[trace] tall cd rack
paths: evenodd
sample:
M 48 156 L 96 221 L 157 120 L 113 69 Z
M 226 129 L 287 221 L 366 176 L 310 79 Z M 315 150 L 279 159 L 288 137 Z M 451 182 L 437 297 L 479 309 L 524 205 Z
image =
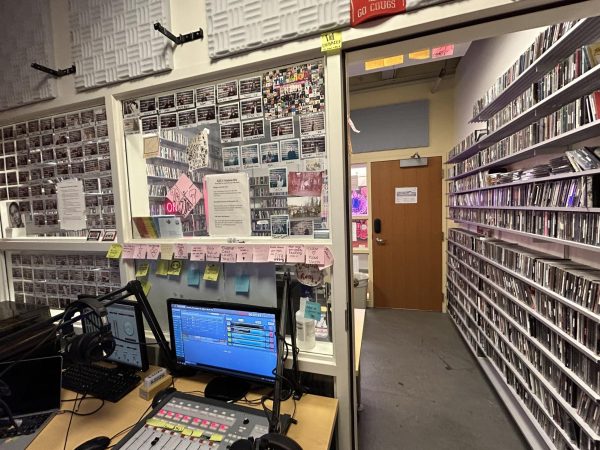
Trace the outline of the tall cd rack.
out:
M 600 40 L 600 17 L 554 25 L 544 30 L 520 57 L 474 105 L 472 122 L 486 121 L 486 132 L 473 133 L 448 152 L 449 218 L 457 225 L 448 232 L 447 294 L 449 315 L 532 446 L 562 449 L 600 449 L 600 264 L 596 263 L 600 250 L 600 150 L 592 145 L 600 144 L 600 64 L 591 57 L 586 46 Z M 586 255 L 582 260 L 594 261 L 595 267 L 570 259 L 571 247 Z M 556 244 L 560 244 L 565 252 L 557 256 Z M 526 162 L 536 156 L 534 164 Z M 545 250 L 544 244 L 555 244 Z

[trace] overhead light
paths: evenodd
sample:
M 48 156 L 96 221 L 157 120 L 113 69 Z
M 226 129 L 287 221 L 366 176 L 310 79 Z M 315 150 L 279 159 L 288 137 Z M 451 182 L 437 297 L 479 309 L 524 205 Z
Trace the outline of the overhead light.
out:
M 364 64 L 365 66 L 365 70 L 370 70 L 379 69 L 383 67 L 384 67 L 384 59 L 382 58 L 380 59 L 373 60 L 367 61 L 366 60 Z
M 398 55 L 384 58 L 384 66 L 387 67 L 391 66 L 400 65 L 404 63 L 404 56 L 405 55 L 402 54 Z
M 430 50 L 428 49 L 424 49 L 418 51 L 409 53 L 409 59 L 414 60 L 420 60 L 429 59 L 430 57 Z
M 455 47 L 454 44 L 449 44 L 442 46 L 433 48 L 432 51 L 432 57 L 433 59 L 451 56 L 454 54 Z

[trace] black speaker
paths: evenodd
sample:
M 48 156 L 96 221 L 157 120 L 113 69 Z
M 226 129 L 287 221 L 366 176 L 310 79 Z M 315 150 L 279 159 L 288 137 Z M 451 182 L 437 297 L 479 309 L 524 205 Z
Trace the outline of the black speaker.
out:
M 235 442 L 231 445 L 230 450 L 302 450 L 302 447 L 289 437 L 275 433 L 269 433 L 257 439 L 252 438 L 239 440 Z

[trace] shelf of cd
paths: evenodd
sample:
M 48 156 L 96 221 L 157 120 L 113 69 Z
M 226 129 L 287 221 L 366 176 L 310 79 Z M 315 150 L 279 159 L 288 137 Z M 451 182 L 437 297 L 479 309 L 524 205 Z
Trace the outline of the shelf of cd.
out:
M 448 192 L 449 196 L 459 195 L 474 192 L 497 189 L 498 188 L 510 187 L 518 185 L 539 183 L 549 181 L 551 182 L 556 180 L 572 178 L 576 178 L 600 174 L 600 169 L 594 169 L 585 171 L 564 173 L 543 177 L 518 180 L 513 182 L 484 186 L 482 187 L 469 189 L 452 192 Z
M 187 145 L 182 143 L 181 143 L 165 138 L 161 136 L 160 139 L 160 144 L 166 147 L 168 147 L 180 150 L 187 150 Z
M 497 327 L 494 323 L 473 304 L 466 293 L 451 279 L 447 277 L 447 281 L 451 283 L 464 297 L 467 302 L 474 308 L 479 317 L 483 318 L 498 338 L 500 338 L 509 349 L 516 354 L 523 357 L 519 359 L 527 368 L 529 372 L 550 394 L 560 405 L 561 407 L 593 441 L 600 441 L 600 436 L 582 419 L 574 408 L 565 400 L 535 367 L 528 360 Z M 543 400 L 530 389 L 527 382 L 517 368 L 510 362 L 492 339 L 485 331 L 478 327 L 479 333 L 498 353 L 506 365 L 511 368 L 513 372 L 528 389 L 531 396 L 536 399 L 541 408 L 551 417 L 550 413 L 543 404 Z M 570 440 L 562 428 L 553 420 L 556 429 L 563 430 L 563 435 L 569 442 Z
M 477 167 L 471 170 L 452 176 L 445 178 L 449 181 L 462 178 L 482 171 L 488 169 L 500 167 L 540 155 L 556 152 L 556 147 L 571 145 L 600 135 L 600 120 L 586 124 L 572 130 L 533 145 L 522 150 L 508 155 L 486 164 Z
M 568 57 L 579 47 L 593 42 L 600 37 L 600 16 L 583 19 L 576 24 L 562 37 L 526 69 L 505 89 L 492 101 L 477 114 L 473 118 L 470 122 L 479 122 L 487 120 L 503 108 L 518 95 L 523 92 L 546 73 L 554 67 L 557 62 Z
M 532 448 L 552 448 L 553 444 L 536 419 L 524 403 L 509 385 L 505 382 L 505 375 L 500 371 L 496 367 L 485 354 L 482 349 L 480 350 L 484 356 L 480 356 L 476 350 L 474 350 L 469 341 L 452 314 L 453 311 L 464 325 L 464 320 L 457 311 L 456 307 L 449 303 L 448 305 L 452 321 L 456 329 L 472 352 L 475 359 L 488 378 L 492 385 L 511 414 Z M 570 444 L 569 448 L 574 448 Z
M 448 205 L 449 208 L 460 209 L 480 209 L 503 210 L 516 210 L 539 211 L 573 212 L 588 213 L 600 213 L 600 208 L 596 207 L 568 207 L 570 206 L 562 207 L 546 207 L 524 206 L 512 206 L 482 205 L 478 206 L 464 205 Z
M 474 155 L 481 150 L 523 129 L 540 118 L 550 114 L 556 110 L 562 105 L 569 103 L 594 91 L 600 88 L 600 65 L 598 65 L 555 92 L 494 131 L 484 136 L 477 142 L 468 148 L 448 160 L 447 163 L 454 163 L 462 161 Z
M 486 224 L 482 223 L 463 220 L 450 217 L 447 219 L 456 223 L 463 224 L 501 231 L 517 235 L 524 236 L 538 240 L 543 241 L 551 242 L 571 247 L 575 247 L 596 252 L 600 252 L 600 246 L 588 244 L 546 236 L 538 234 L 520 231 Z
M 578 450 L 566 434 L 564 430 L 559 426 L 545 408 L 537 396 L 533 394 L 526 381 L 522 377 L 496 348 L 490 341 L 488 337 L 483 333 L 484 338 L 495 352 L 497 353 L 505 366 L 505 370 L 508 370 L 516 378 L 536 404 L 552 425 L 560 434 L 571 450 Z M 502 381 L 508 388 L 512 396 L 517 399 L 519 406 L 525 411 L 529 413 L 527 416 L 533 426 L 544 438 L 548 437 L 539 424 L 539 419 L 534 416 L 521 398 L 511 385 L 506 382 L 507 375 L 501 368 L 497 367 L 495 361 L 494 362 L 483 348 L 482 352 L 490 362 L 490 365 Z M 458 323 L 455 320 L 455 324 L 470 348 L 476 353 L 473 348 L 469 343 L 468 339 L 459 327 Z M 461 320 L 462 324 L 465 325 L 464 319 L 457 313 L 457 317 Z M 465 311 L 460 304 L 457 299 L 457 304 Z M 480 343 L 477 347 L 481 348 Z
M 548 359 L 554 364 L 583 390 L 585 393 L 596 401 L 600 401 L 600 395 L 574 372 L 569 368 L 548 349 L 533 337 L 529 335 L 528 331 L 487 296 L 479 291 L 478 296 L 482 298 L 489 305 L 507 320 L 522 334 Z M 454 272 L 466 283 L 473 289 L 477 291 L 477 287 L 470 282 L 459 272 Z M 541 316 L 534 312 L 529 308 L 525 308 L 529 313 L 533 315 L 539 320 Z M 516 299 L 512 300 L 522 308 L 525 306 Z M 547 324 L 550 323 L 547 319 L 543 319 Z

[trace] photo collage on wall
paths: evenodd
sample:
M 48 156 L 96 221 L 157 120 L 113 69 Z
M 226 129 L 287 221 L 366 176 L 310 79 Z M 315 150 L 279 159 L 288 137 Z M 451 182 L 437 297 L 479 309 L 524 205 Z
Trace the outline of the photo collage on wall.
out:
M 52 308 L 64 308 L 81 294 L 89 295 L 94 297 L 107 294 L 121 287 L 119 260 L 107 259 L 103 253 L 87 254 L 60 253 L 56 254 L 45 254 L 25 252 L 21 253 L 13 252 L 11 256 L 11 278 L 15 301 L 19 303 L 46 305 Z
M 246 171 L 250 178 L 251 213 L 253 235 L 268 236 L 313 236 L 315 229 L 327 229 L 327 158 L 325 116 L 325 86 L 323 62 L 319 60 L 271 70 L 152 96 L 123 101 L 124 134 L 140 134 L 145 140 L 153 136 L 158 136 L 158 156 L 146 157 L 151 215 L 165 214 L 164 199 L 172 185 L 184 172 L 201 190 L 203 175 L 210 173 Z M 187 224 L 193 219 L 183 219 L 184 235 L 206 235 L 206 221 L 203 217 L 194 224 Z M 208 134 L 203 145 L 199 145 L 203 130 Z M 199 154 L 206 163 L 193 165 Z M 204 216 L 203 208 L 199 216 Z
M 24 228 L 28 235 L 67 236 L 86 236 L 87 230 L 67 231 L 60 229 L 56 190 L 56 183 L 68 179 L 82 179 L 86 207 L 87 229 L 112 229 L 116 227 L 106 109 L 103 105 L 89 109 L 66 112 L 50 117 L 42 117 L 2 127 L 0 139 L 0 200 L 11 223 L 3 224 L 4 228 Z

